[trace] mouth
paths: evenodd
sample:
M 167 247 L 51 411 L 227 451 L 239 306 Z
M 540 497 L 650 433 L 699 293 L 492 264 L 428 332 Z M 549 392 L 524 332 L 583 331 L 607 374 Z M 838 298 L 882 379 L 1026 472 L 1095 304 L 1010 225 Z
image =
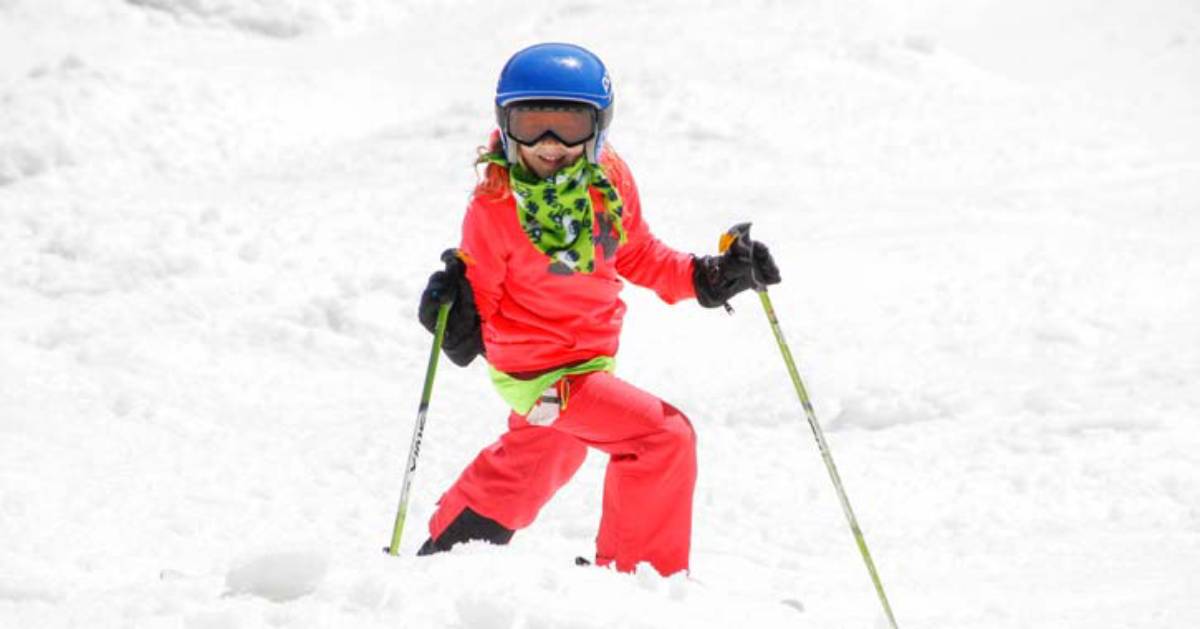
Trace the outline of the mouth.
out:
M 568 154 L 546 153 L 535 153 L 525 158 L 531 162 L 527 165 L 532 168 L 538 176 L 543 178 L 548 177 L 556 173 L 570 165 L 571 160 Z
M 567 157 L 565 154 L 535 154 L 535 159 L 547 168 L 557 168 L 565 165 Z

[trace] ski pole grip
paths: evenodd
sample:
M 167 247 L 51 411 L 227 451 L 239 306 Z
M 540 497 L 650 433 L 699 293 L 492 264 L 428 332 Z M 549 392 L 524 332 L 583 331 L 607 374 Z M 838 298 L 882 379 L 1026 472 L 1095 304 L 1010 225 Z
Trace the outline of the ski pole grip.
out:
M 733 226 L 720 237 L 719 250 L 722 254 L 734 247 L 743 247 L 745 254 L 750 262 L 751 281 L 756 292 L 764 293 L 767 289 L 766 284 L 759 279 L 755 266 L 752 243 L 750 236 L 751 222 L 743 222 Z
M 739 239 L 743 243 L 749 240 L 750 231 L 752 224 L 751 222 L 743 222 L 735 225 L 721 235 L 718 248 L 719 252 L 723 254 L 738 243 Z
M 465 277 L 467 267 L 471 261 L 469 257 L 459 249 L 452 248 L 444 250 L 440 257 L 445 266 L 445 272 L 447 276 L 454 279 L 448 288 L 449 297 L 443 303 L 450 304 L 458 300 L 458 277 Z
M 458 249 L 453 248 L 444 250 L 440 257 L 445 266 L 446 271 L 454 273 L 465 272 L 465 255 Z

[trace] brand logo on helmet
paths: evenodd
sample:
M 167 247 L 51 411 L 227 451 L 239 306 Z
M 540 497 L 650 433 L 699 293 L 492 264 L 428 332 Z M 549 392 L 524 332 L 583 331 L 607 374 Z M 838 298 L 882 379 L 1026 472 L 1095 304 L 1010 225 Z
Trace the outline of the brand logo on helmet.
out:
M 611 79 L 606 71 L 602 79 L 602 83 L 605 93 L 607 94 L 611 93 Z

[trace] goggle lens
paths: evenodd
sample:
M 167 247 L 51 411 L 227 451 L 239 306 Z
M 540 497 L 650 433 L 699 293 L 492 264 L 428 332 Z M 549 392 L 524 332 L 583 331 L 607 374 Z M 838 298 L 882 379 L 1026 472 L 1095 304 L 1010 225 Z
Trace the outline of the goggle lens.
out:
M 507 115 L 507 134 L 521 144 L 529 146 L 535 145 L 548 135 L 554 137 L 566 146 L 571 147 L 584 143 L 594 137 L 596 124 L 595 111 L 591 106 L 553 105 L 516 105 L 509 108 Z

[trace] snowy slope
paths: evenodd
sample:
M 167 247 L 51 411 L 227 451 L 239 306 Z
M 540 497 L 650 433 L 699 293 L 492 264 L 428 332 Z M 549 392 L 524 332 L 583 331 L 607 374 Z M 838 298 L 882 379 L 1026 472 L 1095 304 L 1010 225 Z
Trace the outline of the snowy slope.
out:
M 604 460 L 598 455 L 507 549 L 474 545 L 430 561 L 412 558 L 435 500 L 468 460 L 502 430 L 504 412 L 480 365 L 440 370 L 400 558 L 384 557 L 430 339 L 412 315 L 440 250 L 455 243 L 476 147 L 488 134 L 495 74 L 509 53 L 536 40 L 573 40 L 600 52 L 613 71 L 619 102 L 611 140 L 635 170 L 655 233 L 682 251 L 711 252 L 719 231 L 743 219 L 775 250 L 786 282 L 771 292 L 902 627 L 1193 628 L 1200 621 L 1200 186 L 1200 8 L 1183 0 L 745 2 L 533 2 L 519 9 L 488 2 L 146 0 L 115 2 L 0 0 L 0 574 L 0 627 L 729 627 L 884 627 L 878 604 L 756 300 L 735 299 L 736 315 L 661 302 L 632 287 L 619 373 L 681 407 L 698 427 L 701 456 L 691 579 L 577 568 L 571 558 L 592 553 Z

